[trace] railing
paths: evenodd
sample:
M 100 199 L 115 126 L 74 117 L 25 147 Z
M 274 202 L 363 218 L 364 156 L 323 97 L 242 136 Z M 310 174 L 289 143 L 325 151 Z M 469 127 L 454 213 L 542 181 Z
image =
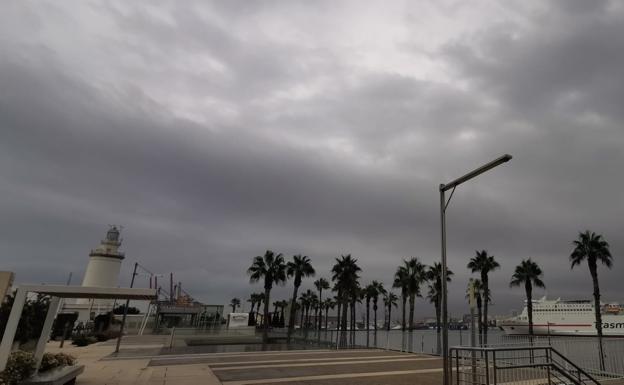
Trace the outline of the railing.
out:
M 451 383 L 455 385 L 496 385 L 500 384 L 529 385 L 601 385 L 595 378 L 559 352 L 550 346 L 525 346 L 521 347 L 455 347 L 450 349 Z

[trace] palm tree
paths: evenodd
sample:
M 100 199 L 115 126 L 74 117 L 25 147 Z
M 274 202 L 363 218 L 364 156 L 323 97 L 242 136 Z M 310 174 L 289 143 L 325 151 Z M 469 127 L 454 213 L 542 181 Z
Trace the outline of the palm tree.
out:
M 256 314 L 258 315 L 260 314 L 260 310 L 265 299 L 265 294 L 261 292 L 259 293 L 257 293 L 257 300 L 258 298 Z M 260 315 L 261 321 L 262 322 L 264 315 Z
M 613 263 L 613 258 L 610 252 L 610 245 L 604 240 L 603 236 L 587 230 L 583 233 L 579 233 L 578 239 L 573 242 L 574 248 L 570 256 L 571 268 L 581 264 L 586 259 L 593 284 L 594 307 L 595 315 L 595 325 L 599 339 L 601 369 L 604 370 L 604 361 L 602 335 L 602 322 L 600 300 L 600 291 L 597 270 L 598 261 L 610 269 Z
M 247 271 L 250 276 L 250 282 L 254 283 L 264 279 L 264 313 L 263 343 L 268 343 L 268 318 L 270 298 L 270 293 L 274 284 L 280 285 L 285 283 L 287 278 L 286 271 L 286 266 L 282 254 L 275 254 L 272 250 L 267 250 L 264 255 L 255 257 L 252 264 Z
M 232 308 L 232 313 L 235 313 L 236 311 L 236 307 L 240 306 L 241 302 L 239 298 L 233 298 L 230 303 L 230 305 Z
M 510 287 L 517 286 L 524 284 L 527 302 L 527 306 L 529 326 L 529 335 L 533 336 L 533 317 L 532 292 L 533 286 L 537 287 L 544 288 L 544 284 L 541 278 L 543 274 L 541 268 L 529 258 L 529 259 L 522 261 L 520 265 L 516 266 L 515 271 L 510 282 Z
M 347 318 L 347 309 L 351 295 L 355 288 L 357 288 L 357 284 L 359 277 L 358 273 L 362 270 L 357 264 L 357 259 L 352 258 L 350 254 L 346 255 L 342 255 L 340 258 L 336 258 L 336 262 L 332 269 L 332 280 L 336 282 L 336 288 L 338 289 L 340 304 L 342 312 L 341 317 L 341 323 L 340 328 L 344 331 L 341 337 L 343 346 L 346 342 Z
M 330 298 L 328 298 L 324 300 L 323 304 L 325 311 L 325 327 L 326 331 L 328 327 L 328 315 L 329 309 L 333 309 L 335 305 L 335 302 Z
M 251 295 L 250 293 L 250 298 L 246 300 L 251 304 L 250 313 L 250 317 L 251 318 L 253 313 L 255 306 L 257 300 L 256 293 L 252 293 Z M 250 319 L 250 321 L 252 320 Z
M 318 297 L 314 292 L 311 299 L 311 301 L 310 308 L 315 310 L 314 311 L 315 317 L 318 317 L 318 309 L 320 305 L 320 303 Z M 315 329 L 316 329 L 316 318 L 315 318 L 313 323 L 311 319 L 312 315 L 310 313 L 309 318 L 310 328 Z
M 406 293 L 409 298 L 409 329 L 412 330 L 414 326 L 414 318 L 415 298 L 421 296 L 420 291 L 420 285 L 426 279 L 425 266 L 421 263 L 420 263 L 416 257 L 413 257 L 408 260 L 403 261 L 402 271 L 400 274 L 404 280 L 404 284 L 406 287 Z
M 477 328 L 479 336 L 479 343 L 481 347 L 483 344 L 483 324 L 482 311 L 484 295 L 483 290 L 483 286 L 481 280 L 475 278 L 473 281 L 474 292 L 477 308 Z
M 395 274 L 393 283 L 393 287 L 401 289 L 402 313 L 402 330 L 405 331 L 406 327 L 406 305 L 408 294 L 408 286 L 407 271 L 404 266 L 399 266 Z
M 289 301 L 287 300 L 282 300 L 280 303 L 281 312 L 280 313 L 280 322 L 279 324 L 282 329 L 285 326 L 284 317 L 285 308 L 289 305 Z
M 293 260 L 287 263 L 287 273 L 289 277 L 294 277 L 294 284 L 293 295 L 291 301 L 291 308 L 289 317 L 288 332 L 288 341 L 294 329 L 296 312 L 295 310 L 295 306 L 297 299 L 297 294 L 303 278 L 306 277 L 314 276 L 315 271 L 311 264 L 309 257 L 300 255 L 293 256 Z M 301 311 L 303 311 L 302 307 Z
M 356 322 L 356 309 L 357 303 L 361 303 L 362 299 L 364 296 L 364 290 L 360 287 L 359 282 L 356 281 L 355 285 L 352 289 L 349 296 L 350 302 L 350 330 L 355 332 Z M 355 338 L 354 334 L 352 337 Z
M 319 304 L 322 304 L 322 291 L 330 288 L 329 283 L 325 278 L 320 278 L 314 282 L 314 284 L 319 293 L 318 298 Z M 319 308 L 322 306 L 318 306 L 320 307 L 317 307 L 316 316 L 317 321 L 318 319 L 318 329 L 321 330 L 322 322 L 322 308 L 320 312 L 321 313 L 321 317 L 319 317 Z
M 336 295 L 331 299 L 334 301 L 334 305 L 336 308 L 336 329 L 337 331 L 340 327 L 341 323 L 341 318 L 342 310 L 341 306 L 342 302 L 342 294 L 337 287 L 337 282 L 332 289 L 332 291 L 336 291 Z
M 279 327 L 279 314 L 278 309 L 280 308 L 282 301 L 280 300 L 273 302 L 274 310 L 271 324 L 275 327 Z
M 247 322 L 247 326 L 251 326 L 255 325 L 254 320 L 254 308 L 256 305 L 256 299 L 257 301 L 256 293 L 251 293 L 247 302 L 251 303 L 251 309 L 249 309 L 249 321 Z
M 373 303 L 374 319 L 374 329 L 377 330 L 377 320 L 378 300 L 380 295 L 384 295 L 387 293 L 383 286 L 383 284 L 378 282 L 378 281 L 373 280 L 375 281 L 372 281 L 371 285 L 373 289 L 372 294 L 373 294 L 372 299 Z
M 306 290 L 308 291 L 302 293 L 300 296 L 299 301 L 300 299 L 301 319 L 300 326 L 302 330 L 307 327 L 307 316 L 306 312 L 309 308 L 311 297 L 312 292 L 310 290 Z
M 255 326 L 256 322 L 256 318 L 257 318 L 254 312 L 256 303 L 258 306 L 258 311 L 264 295 L 263 293 L 252 293 L 247 301 L 251 303 L 250 315 L 249 326 Z
M 388 332 L 390 330 L 391 318 L 392 306 L 397 307 L 397 302 L 398 298 L 397 295 L 390 291 L 385 294 L 383 299 L 385 307 L 386 308 L 388 313 L 387 318 L 387 323 L 386 328 Z
M 436 316 L 437 353 L 438 355 L 441 354 L 441 314 L 442 292 L 442 267 L 440 263 L 434 263 L 434 265 L 429 267 L 426 273 L 427 280 L 431 282 L 429 286 L 428 297 L 430 302 L 434 304 Z M 446 277 L 447 282 L 450 282 L 453 272 L 447 268 Z
M 478 272 L 480 273 L 481 281 L 483 288 L 483 297 L 485 300 L 483 306 L 483 343 L 487 346 L 488 316 L 488 304 L 490 301 L 490 297 L 488 274 L 501 266 L 495 261 L 494 256 L 489 255 L 485 249 L 481 251 L 476 251 L 476 255 L 470 261 L 467 266 L 473 273 Z
M 370 303 L 375 293 L 375 288 L 371 283 L 364 288 L 364 292 L 366 308 L 366 329 L 369 330 L 369 326 L 370 324 L 369 320 L 370 310 Z

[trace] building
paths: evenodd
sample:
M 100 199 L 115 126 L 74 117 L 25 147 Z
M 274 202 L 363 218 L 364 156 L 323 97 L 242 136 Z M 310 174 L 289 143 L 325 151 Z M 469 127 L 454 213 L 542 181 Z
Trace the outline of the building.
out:
M 82 287 L 118 287 L 121 264 L 125 256 L 123 252 L 119 251 L 122 241 L 120 237 L 120 232 L 117 226 L 110 226 L 105 238 L 101 241 L 99 246 L 89 252 L 89 261 L 82 282 Z M 113 300 L 99 299 L 80 299 L 74 302 L 68 302 L 64 304 L 61 313 L 77 313 L 77 321 L 85 323 L 94 319 L 96 315 L 110 312 L 113 308 L 114 304 Z
M 14 274 L 13 272 L 5 271 L 0 271 L 0 305 L 5 299 L 6 295 L 10 294 L 9 290 L 12 286 L 14 278 Z

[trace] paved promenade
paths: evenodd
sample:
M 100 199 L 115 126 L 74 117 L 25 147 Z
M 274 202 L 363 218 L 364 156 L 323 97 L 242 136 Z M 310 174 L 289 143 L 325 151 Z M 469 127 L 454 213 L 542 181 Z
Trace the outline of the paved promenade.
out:
M 440 358 L 419 354 L 411 354 L 378 350 L 331 350 L 323 349 L 256 351 L 257 347 L 239 347 L 240 352 L 194 353 L 185 354 L 180 350 L 169 351 L 164 347 L 166 340 L 155 337 L 126 341 L 119 356 L 111 356 L 115 346 L 112 341 L 79 348 L 69 345 L 62 349 L 58 349 L 58 341 L 48 344 L 47 351 L 63 351 L 74 355 L 87 368 L 77 381 L 77 385 L 168 385 L 213 384 L 236 385 L 250 384 L 313 385 L 327 384 L 394 385 L 412 384 L 425 385 L 438 385 L 441 381 L 441 362 Z

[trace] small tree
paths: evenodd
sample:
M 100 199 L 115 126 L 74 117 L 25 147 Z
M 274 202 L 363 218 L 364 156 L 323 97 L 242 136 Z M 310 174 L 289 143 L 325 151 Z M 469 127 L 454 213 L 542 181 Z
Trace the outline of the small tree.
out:
M 232 298 L 229 305 L 230 306 L 232 307 L 232 313 L 235 313 L 238 306 L 240 306 L 241 302 L 240 299 L 235 297 L 236 298 Z
M 282 254 L 275 254 L 272 250 L 267 250 L 263 256 L 256 256 L 248 270 L 250 277 L 250 282 L 254 283 L 264 279 L 264 312 L 263 322 L 264 326 L 263 331 L 263 343 L 268 343 L 269 315 L 270 294 L 274 284 L 283 285 L 287 279 L 286 270 L 286 266 Z
M 544 284 L 541 278 L 543 273 L 539 266 L 529 258 L 529 259 L 522 261 L 520 265 L 516 266 L 515 270 L 510 283 L 510 287 L 524 285 L 526 297 L 529 326 L 529 335 L 533 336 L 533 315 L 532 294 L 533 286 L 544 288 Z
M 597 268 L 599 262 L 610 269 L 613 263 L 613 258 L 610 252 L 610 246 L 601 235 L 591 232 L 588 230 L 583 233 L 579 233 L 578 239 L 573 242 L 574 248 L 570 256 L 571 268 L 573 268 L 586 260 L 592 280 L 593 286 L 594 305 L 595 317 L 595 325 L 599 339 L 600 357 L 600 361 L 601 369 L 604 370 L 604 357 L 602 337 L 603 336 L 601 311 L 600 302 L 600 291 Z

